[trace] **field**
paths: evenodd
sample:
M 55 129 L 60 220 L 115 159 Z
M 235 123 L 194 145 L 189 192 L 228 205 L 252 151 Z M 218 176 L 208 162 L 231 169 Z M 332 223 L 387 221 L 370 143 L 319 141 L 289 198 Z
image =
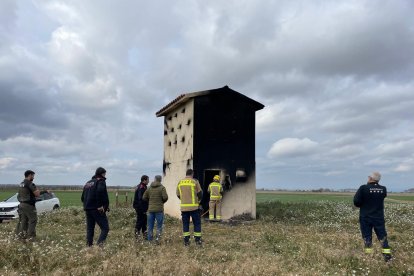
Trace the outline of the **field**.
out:
M 390 264 L 382 261 L 379 244 L 375 243 L 375 253 L 371 255 L 364 255 L 358 224 L 358 212 L 351 205 L 352 194 L 257 193 L 257 206 L 258 220 L 251 222 L 231 224 L 203 223 L 203 234 L 204 246 L 198 249 L 193 243 L 188 249 L 182 245 L 180 220 L 167 217 L 161 246 L 142 241 L 134 242 L 133 231 L 135 213 L 130 207 L 113 207 L 109 215 L 111 229 L 106 245 L 103 250 L 99 248 L 85 249 L 85 232 L 84 215 L 80 206 L 80 192 L 55 192 L 60 197 L 63 208 L 57 211 L 39 217 L 38 232 L 38 243 L 22 243 L 15 240 L 12 234 L 16 222 L 0 224 L 0 275 L 295 275 L 414 275 L 414 196 L 392 195 L 386 203 L 386 215 L 390 244 L 393 249 L 394 259 Z M 5 197 L 7 193 L 1 192 L 0 197 Z M 111 192 L 111 198 L 114 203 L 114 192 Z M 118 201 L 125 201 L 124 194 Z

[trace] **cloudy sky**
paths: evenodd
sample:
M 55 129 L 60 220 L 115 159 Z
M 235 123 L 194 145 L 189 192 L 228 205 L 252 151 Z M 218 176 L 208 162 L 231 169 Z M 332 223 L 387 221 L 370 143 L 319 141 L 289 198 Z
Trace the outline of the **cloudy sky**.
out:
M 98 165 L 108 169 L 108 185 L 134 185 L 141 174 L 155 175 L 162 172 L 163 140 L 163 119 L 155 117 L 155 112 L 181 93 L 220 87 L 226 85 L 264 104 L 265 108 L 256 114 L 256 140 L 257 188 L 309 189 L 322 187 L 333 188 L 356 188 L 365 181 L 370 171 L 377 170 L 383 174 L 382 182 L 395 192 L 414 187 L 414 78 L 414 2 L 409 0 L 371 1 L 356 0 L 352 1 L 130 1 L 85 0 L 59 1 L 0 0 L 0 183 L 16 183 L 21 181 L 23 172 L 29 168 L 36 171 L 36 182 L 40 184 L 83 184 Z

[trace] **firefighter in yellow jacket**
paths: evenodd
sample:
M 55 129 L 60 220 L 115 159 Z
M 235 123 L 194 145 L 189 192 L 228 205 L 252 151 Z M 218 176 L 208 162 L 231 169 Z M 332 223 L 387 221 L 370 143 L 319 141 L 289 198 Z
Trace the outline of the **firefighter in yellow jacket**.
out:
M 213 178 L 213 182 L 209 184 L 208 191 L 209 195 L 210 193 L 209 212 L 209 220 L 211 221 L 216 220 L 220 221 L 221 219 L 221 202 L 223 191 L 222 184 L 221 186 L 220 180 L 220 176 L 216 174 Z
M 190 217 L 191 217 L 193 222 L 194 228 L 194 238 L 197 245 L 202 245 L 201 234 L 201 219 L 199 209 L 199 204 L 202 198 L 203 193 L 200 185 L 197 179 L 193 178 L 194 173 L 192 169 L 188 169 L 186 172 L 186 177 L 179 182 L 177 186 L 176 192 L 177 196 L 180 200 L 180 207 L 182 214 L 184 245 L 187 246 L 190 244 L 190 229 L 189 231 Z

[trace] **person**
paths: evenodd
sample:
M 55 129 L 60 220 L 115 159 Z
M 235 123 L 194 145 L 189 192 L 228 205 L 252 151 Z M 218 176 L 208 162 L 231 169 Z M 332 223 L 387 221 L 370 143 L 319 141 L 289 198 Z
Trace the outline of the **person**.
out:
M 141 176 L 141 180 L 140 184 L 136 186 L 133 204 L 133 208 L 135 209 L 136 213 L 135 238 L 139 238 L 140 233 L 142 230 L 142 234 L 145 239 L 147 238 L 147 215 L 146 213 L 148 209 L 148 202 L 144 200 L 143 199 L 143 195 L 147 189 L 147 185 L 149 181 L 149 177 L 146 175 Z
M 15 233 L 19 238 L 23 239 L 27 239 L 30 241 L 35 241 L 36 237 L 37 213 L 35 204 L 36 202 L 36 198 L 40 196 L 40 191 L 33 182 L 35 174 L 35 172 L 31 170 L 27 170 L 24 174 L 25 178 L 19 187 L 17 198 L 20 203 L 18 207 L 19 220 L 17 224 Z
M 221 202 L 223 191 L 222 185 L 220 183 L 220 176 L 216 174 L 213 178 L 213 182 L 209 184 L 208 189 L 209 190 L 207 190 L 210 195 L 209 210 L 209 220 L 211 221 L 218 220 L 216 221 L 221 221 Z
M 392 257 L 390 248 L 388 243 L 384 215 L 384 200 L 387 195 L 387 191 L 386 187 L 379 184 L 382 175 L 378 172 L 373 172 L 368 178 L 367 184 L 360 186 L 355 195 L 353 200 L 356 207 L 360 208 L 360 213 L 359 217 L 360 227 L 365 246 L 364 251 L 367 253 L 373 253 L 372 244 L 372 230 L 373 228 L 378 239 L 381 243 L 383 256 L 386 261 L 390 261 Z
M 198 180 L 193 178 L 195 172 L 191 169 L 186 170 L 186 177 L 180 181 L 177 186 L 176 191 L 177 196 L 180 200 L 180 208 L 182 215 L 183 231 L 184 245 L 189 247 L 190 241 L 190 232 L 189 227 L 190 221 L 190 217 L 192 218 L 194 229 L 194 237 L 196 244 L 200 246 L 202 245 L 201 234 L 201 219 L 199 209 L 199 204 L 202 198 L 203 193 L 200 184 Z
M 95 224 L 99 226 L 101 231 L 100 235 L 97 241 L 97 245 L 102 246 L 106 240 L 109 232 L 109 225 L 106 213 L 109 211 L 109 199 L 106 184 L 106 170 L 101 167 L 97 168 L 94 176 L 84 185 L 83 192 L 81 198 L 86 216 L 86 224 L 87 229 L 86 234 L 87 246 L 91 247 L 93 243 Z
M 143 195 L 143 200 L 148 201 L 148 238 L 147 236 L 148 241 L 152 241 L 153 237 L 153 230 L 155 222 L 157 222 L 156 239 L 157 243 L 159 242 L 161 237 L 164 217 L 164 203 L 168 201 L 168 196 L 165 187 L 161 184 L 162 178 L 159 174 L 154 179 L 150 186 Z

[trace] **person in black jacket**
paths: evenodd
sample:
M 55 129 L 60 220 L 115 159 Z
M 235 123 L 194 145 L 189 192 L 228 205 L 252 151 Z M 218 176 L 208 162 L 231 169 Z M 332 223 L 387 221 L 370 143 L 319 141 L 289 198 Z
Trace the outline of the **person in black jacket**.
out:
M 382 246 L 382 251 L 385 261 L 389 261 L 392 257 L 391 254 L 391 250 L 388 243 L 384 215 L 384 200 L 387 195 L 387 191 L 386 187 L 379 184 L 382 175 L 378 172 L 373 172 L 368 178 L 367 184 L 360 186 L 354 197 L 354 205 L 360 209 L 360 214 L 359 218 L 361 231 L 365 246 L 365 253 L 373 253 L 372 244 L 372 230 L 373 228 Z
M 146 213 L 148 209 L 148 202 L 143 200 L 143 195 L 147 189 L 147 185 L 149 181 L 149 177 L 147 175 L 143 175 L 141 178 L 141 182 L 137 186 L 135 190 L 133 205 L 134 210 L 135 208 L 136 214 L 135 237 L 139 238 L 140 233 L 142 230 L 142 234 L 145 239 L 147 236 L 147 215 Z
M 101 167 L 97 168 L 94 176 L 84 185 L 83 192 L 81 198 L 86 216 L 87 228 L 87 233 L 86 237 L 87 241 L 87 246 L 93 246 L 93 241 L 95 225 L 97 223 L 101 230 L 101 232 L 97 242 L 98 246 L 102 246 L 106 239 L 109 231 L 109 225 L 106 213 L 109 209 L 109 199 L 106 186 L 106 170 Z

